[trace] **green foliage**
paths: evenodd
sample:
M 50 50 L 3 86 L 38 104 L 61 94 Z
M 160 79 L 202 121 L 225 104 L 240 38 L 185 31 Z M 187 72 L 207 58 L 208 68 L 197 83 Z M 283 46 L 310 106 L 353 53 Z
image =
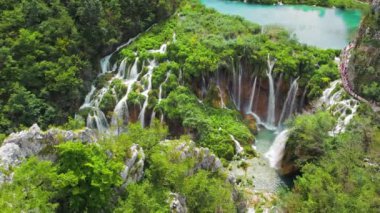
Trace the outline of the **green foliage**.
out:
M 158 189 L 149 182 L 146 181 L 140 184 L 134 184 L 128 185 L 126 189 L 128 196 L 126 200 L 121 202 L 117 209 L 114 211 L 117 213 L 123 213 L 146 212 L 169 212 L 169 205 L 165 201 L 169 195 L 169 191 L 163 190 Z
M 171 92 L 167 98 L 159 106 L 167 117 L 176 124 L 181 124 L 185 127 L 193 131 L 199 145 L 210 148 L 213 151 L 220 157 L 227 159 L 232 159 L 234 152 L 234 146 L 230 134 L 233 134 L 235 138 L 243 144 L 248 144 L 253 140 L 253 136 L 250 132 L 247 126 L 242 123 L 241 118 L 238 112 L 232 110 L 222 109 L 215 109 L 203 104 L 199 103 L 195 95 L 190 92 L 186 87 L 178 87 L 175 91 Z
M 120 0 L 108 1 L 104 0 L 88 1 L 69 0 L 65 1 L 53 1 L 33 0 L 11 1 L 7 0 L 0 2 L 0 59 L 0 107 L 0 132 L 9 132 L 36 122 L 44 128 L 51 124 L 62 124 L 79 108 L 85 93 L 83 85 L 88 85 L 97 74 L 98 64 L 97 59 L 109 52 L 110 48 L 138 34 L 153 24 L 169 17 L 176 9 L 179 4 L 179 0 L 162 0 L 153 2 L 146 0 Z M 15 99 L 25 98 L 31 102 L 25 103 L 15 102 Z M 18 109 L 12 110 L 14 104 Z M 24 110 L 19 105 L 25 105 Z M 100 81 L 98 86 L 105 82 Z M 44 113 L 48 112 L 49 117 Z
M 205 171 L 201 171 L 193 176 L 189 177 L 185 179 L 184 184 L 183 192 L 186 197 L 188 207 L 191 212 L 208 212 L 210 213 L 215 212 L 235 212 L 236 210 L 232 199 L 231 188 L 225 181 L 219 178 L 212 177 L 212 175 Z
M 80 116 L 79 116 L 75 118 L 70 117 L 69 116 L 68 121 L 67 123 L 63 125 L 63 128 L 69 130 L 74 130 L 81 129 L 85 127 L 85 123 L 84 119 Z
M 57 192 L 53 190 L 57 183 L 58 185 L 56 169 L 51 162 L 45 161 L 40 161 L 35 158 L 31 158 L 19 167 L 15 169 L 12 183 L 5 183 L 0 186 L 0 207 L 2 212 L 10 213 L 13 212 L 52 212 L 57 208 L 58 204 L 52 201 Z
M 327 65 L 322 65 L 315 73 L 309 81 L 307 89 L 309 90 L 308 95 L 309 99 L 314 99 L 320 97 L 321 97 L 322 94 L 325 87 L 326 88 L 330 83 L 330 82 L 339 78 L 339 73 L 336 64 L 331 63 Z
M 326 155 L 316 162 L 304 166 L 302 170 L 302 176 L 295 181 L 295 185 L 291 192 L 287 193 L 284 198 L 287 211 L 294 212 L 378 212 L 380 201 L 380 179 L 378 175 L 378 164 L 379 160 L 378 151 L 380 147 L 379 132 L 378 123 L 374 125 L 374 121 L 365 116 L 360 116 L 353 121 L 347 132 L 338 136 L 335 141 L 340 145 L 326 150 Z
M 121 163 L 117 163 L 109 159 L 104 151 L 101 150 L 98 145 L 87 145 L 77 142 L 68 142 L 58 146 L 58 172 L 67 183 L 60 189 L 59 196 L 62 201 L 60 208 L 65 209 L 71 212 L 92 211 L 109 211 L 111 206 L 110 200 L 115 192 L 112 188 L 121 185 L 121 178 L 119 174 L 121 170 Z
M 299 169 L 309 163 L 317 161 L 320 157 L 327 153 L 325 152 L 330 149 L 334 144 L 331 136 L 327 133 L 332 130 L 335 124 L 335 120 L 329 113 L 325 112 L 318 112 L 315 114 L 307 115 L 302 115 L 298 116 L 288 124 L 290 129 L 289 136 L 286 146 L 285 156 L 283 162 L 293 164 Z

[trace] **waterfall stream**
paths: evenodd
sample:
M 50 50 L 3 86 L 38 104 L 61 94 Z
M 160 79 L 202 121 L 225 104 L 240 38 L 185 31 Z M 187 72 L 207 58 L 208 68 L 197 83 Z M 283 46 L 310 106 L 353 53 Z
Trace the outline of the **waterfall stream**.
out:
M 270 166 L 273 168 L 278 169 L 280 168 L 282 159 L 284 155 L 285 147 L 286 143 L 288 139 L 288 130 L 285 130 L 283 131 L 277 135 L 274 141 L 269 150 L 265 155 L 265 156 L 269 161 Z
M 289 118 L 292 114 L 294 111 L 294 107 L 298 90 L 298 82 L 297 82 L 299 78 L 298 78 L 293 81 L 287 95 L 282 111 L 278 124 L 280 126 L 285 119 Z
M 271 61 L 270 58 L 269 54 L 268 53 L 267 64 L 268 68 L 266 73 L 268 77 L 269 83 L 269 93 L 268 104 L 267 117 L 267 121 L 268 125 L 273 126 L 274 126 L 276 118 L 275 117 L 275 97 L 274 82 L 272 74 L 273 69 L 275 64 L 275 60 Z

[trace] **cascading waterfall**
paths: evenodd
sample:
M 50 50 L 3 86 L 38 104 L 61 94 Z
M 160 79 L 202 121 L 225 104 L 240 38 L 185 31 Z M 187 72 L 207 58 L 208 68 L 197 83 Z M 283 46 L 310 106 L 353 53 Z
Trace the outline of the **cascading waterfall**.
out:
M 87 107 L 89 107 L 90 106 L 91 98 L 94 94 L 96 90 L 96 87 L 93 85 L 92 84 L 90 92 L 86 95 L 84 104 L 79 108 L 81 109 Z
M 129 72 L 128 73 L 127 78 L 124 82 L 127 86 L 127 91 L 125 95 L 123 97 L 116 105 L 114 109 L 114 110 L 111 123 L 113 126 L 118 126 L 119 121 L 122 121 L 125 116 L 127 117 L 129 116 L 127 100 L 130 93 L 132 89 L 132 87 L 137 80 L 139 75 L 138 74 L 138 64 L 139 58 L 136 58 L 134 63 Z
M 145 127 L 145 112 L 148 105 L 149 97 L 149 92 L 151 91 L 152 87 L 152 77 L 154 68 L 157 66 L 155 60 L 151 60 L 150 62 L 149 60 L 148 70 L 147 74 L 142 77 L 146 79 L 147 79 L 148 83 L 147 89 L 141 93 L 144 97 L 145 95 L 145 100 L 143 106 L 139 115 L 139 117 L 142 127 Z
M 294 107 L 297 94 L 298 90 L 298 82 L 297 82 L 299 78 L 297 78 L 292 83 L 287 95 L 282 111 L 278 124 L 279 125 L 281 125 L 283 121 L 284 121 L 291 116 L 294 111 Z
M 230 136 L 232 140 L 235 144 L 236 155 L 237 154 L 239 154 L 243 152 L 244 150 L 242 146 L 240 145 L 239 141 L 236 140 L 233 135 L 230 135 Z
M 110 65 L 110 60 L 113 55 L 121 49 L 127 46 L 137 39 L 140 35 L 139 33 L 138 35 L 133 38 L 130 39 L 125 43 L 117 47 L 115 51 L 108 55 L 104 57 L 100 60 L 101 74 L 103 74 L 109 71 L 110 71 L 111 66 Z M 116 67 L 115 69 L 113 68 L 112 70 L 116 70 Z M 149 27 L 148 31 L 150 29 Z
M 337 90 L 337 86 L 341 84 L 340 79 L 331 83 L 329 88 L 324 91 L 322 96 L 316 104 L 316 107 L 322 110 L 327 110 L 331 112 L 333 116 L 337 116 L 337 123 L 335 127 L 329 134 L 334 135 L 344 132 L 346 127 L 350 122 L 356 113 L 359 107 L 359 102 L 351 97 L 347 99 L 344 97 L 345 92 L 343 88 Z M 333 91 L 337 91 L 334 94 Z
M 275 120 L 275 99 L 274 82 L 272 74 L 273 69 L 275 64 L 275 60 L 271 61 L 270 58 L 269 53 L 268 55 L 267 64 L 268 68 L 266 73 L 268 77 L 269 83 L 269 95 L 268 102 L 267 121 L 268 125 L 273 126 L 274 126 Z
M 257 79 L 257 75 L 254 80 L 254 82 L 252 88 L 249 102 L 248 109 L 247 108 L 246 112 L 252 112 L 253 104 L 255 95 L 256 87 Z
M 270 166 L 273 168 L 278 169 L 280 168 L 282 159 L 284 155 L 285 147 L 286 143 L 288 139 L 288 135 L 289 131 L 287 130 L 285 130 L 283 131 L 277 135 L 272 145 L 269 150 L 265 155 L 265 156 L 269 161 Z
M 118 74 L 117 72 L 116 78 L 120 78 L 124 79 L 125 77 L 125 73 L 127 62 L 127 58 L 126 58 L 122 60 L 118 69 Z

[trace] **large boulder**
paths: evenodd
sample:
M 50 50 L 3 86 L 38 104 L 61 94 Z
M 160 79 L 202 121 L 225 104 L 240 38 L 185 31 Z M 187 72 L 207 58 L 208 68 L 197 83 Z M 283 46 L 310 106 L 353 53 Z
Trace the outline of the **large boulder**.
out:
M 0 148 L 0 167 L 3 167 L 0 171 L 0 183 L 12 180 L 12 174 L 11 169 L 19 164 L 29 157 L 36 156 L 46 160 L 55 160 L 55 155 L 52 151 L 54 146 L 62 142 L 69 141 L 80 141 L 89 143 L 96 142 L 97 138 L 97 134 L 91 129 L 86 129 L 75 131 L 67 130 L 63 130 L 55 128 L 49 130 L 45 132 L 41 130 L 37 124 L 35 124 L 28 129 L 17 133 L 13 133 L 6 138 Z
M 195 159 L 195 167 L 193 168 L 193 172 L 195 172 L 199 170 L 200 169 L 208 170 L 214 172 L 215 172 L 221 168 L 222 168 L 222 164 L 219 158 L 214 155 L 216 154 L 211 153 L 209 149 L 207 148 L 200 147 L 196 147 L 194 142 L 183 142 L 175 148 L 176 150 L 180 152 L 180 157 L 181 159 L 185 159 L 190 158 Z
M 185 197 L 182 196 L 177 193 L 171 193 L 170 196 L 170 208 L 172 213 L 187 213 L 188 211 L 186 204 L 186 200 Z
M 144 172 L 144 165 L 145 155 L 143 150 L 139 145 L 133 144 L 135 145 L 132 145 L 129 151 L 129 156 L 126 158 L 124 168 L 122 172 L 121 171 L 121 175 L 123 182 L 123 186 L 125 186 L 130 183 L 139 181 L 143 178 Z

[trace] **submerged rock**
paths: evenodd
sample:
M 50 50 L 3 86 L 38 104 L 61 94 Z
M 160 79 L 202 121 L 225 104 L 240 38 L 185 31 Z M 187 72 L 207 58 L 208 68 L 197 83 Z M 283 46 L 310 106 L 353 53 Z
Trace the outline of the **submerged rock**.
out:
M 0 183 L 7 181 L 11 181 L 12 177 L 12 174 L 4 174 L 12 168 L 18 165 L 27 158 L 33 156 L 37 156 L 43 159 L 49 160 L 53 160 L 56 158 L 54 153 L 51 151 L 54 146 L 62 142 L 71 141 L 80 141 L 90 143 L 97 141 L 97 136 L 94 131 L 87 128 L 79 131 L 63 130 L 55 128 L 49 130 L 45 132 L 41 130 L 37 124 L 35 124 L 28 129 L 17 133 L 13 133 L 6 138 L 0 148 L 0 166 L 5 170 L 0 172 Z

